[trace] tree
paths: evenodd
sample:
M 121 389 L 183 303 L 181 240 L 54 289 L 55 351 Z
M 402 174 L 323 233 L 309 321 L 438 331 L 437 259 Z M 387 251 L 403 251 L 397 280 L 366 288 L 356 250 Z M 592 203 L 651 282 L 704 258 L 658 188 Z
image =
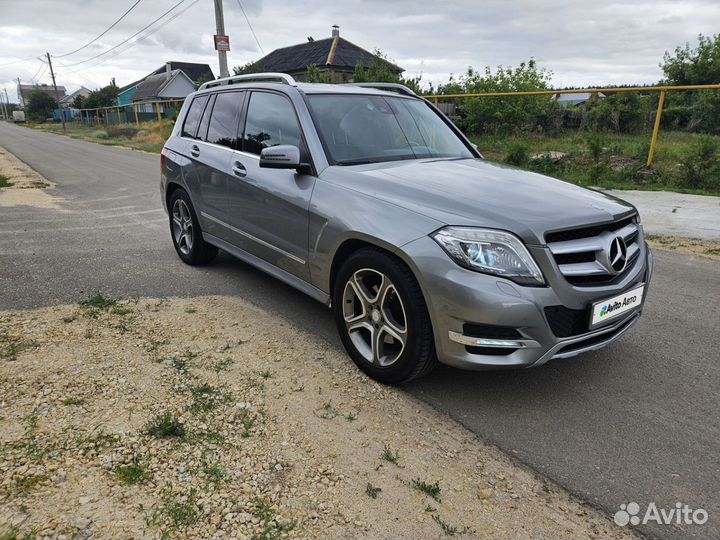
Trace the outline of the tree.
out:
M 117 86 L 111 84 L 102 88 L 91 91 L 89 95 L 85 98 L 84 103 L 85 108 L 93 109 L 113 106 L 116 102 L 118 94 L 118 90 Z
M 457 103 L 461 128 L 472 133 L 486 133 L 511 132 L 526 129 L 547 118 L 555 103 L 549 94 L 539 96 L 523 96 L 468 98 Z M 437 94 L 513 92 L 549 89 L 552 72 L 538 66 L 533 58 L 515 68 L 499 66 L 495 71 L 488 66 L 481 72 L 469 67 L 466 73 L 458 79 L 451 75 L 449 82 L 445 85 L 441 85 L 437 90 Z
M 78 94 L 73 100 L 72 106 L 77 109 L 81 109 L 84 108 L 85 97 L 81 94 Z
M 698 39 L 698 45 L 693 49 L 688 42 L 684 47 L 676 47 L 674 53 L 666 52 L 660 65 L 665 75 L 664 83 L 670 85 L 695 85 L 720 83 L 720 35 L 706 36 L 699 34 Z
M 393 65 L 386 54 L 379 49 L 375 49 L 370 64 L 366 69 L 364 59 L 362 55 L 356 64 L 353 76 L 353 82 L 386 82 L 403 84 L 419 94 L 422 92 L 420 85 L 421 76 L 410 78 L 404 78 L 393 69 Z
M 312 83 L 332 83 L 331 78 L 329 74 L 325 71 L 321 71 L 316 64 L 312 64 L 307 67 L 307 71 L 305 79 L 305 82 Z
M 674 53 L 666 52 L 660 65 L 666 78 L 660 84 L 677 85 L 695 85 L 720 83 L 720 35 L 706 36 L 699 34 L 697 47 L 691 48 L 689 43 L 675 49 Z M 671 111 L 671 120 L 676 121 L 678 127 L 686 127 L 690 130 L 711 133 L 720 133 L 720 98 L 717 91 L 706 90 L 702 91 L 674 92 L 668 93 L 666 108 Z
M 25 111 L 29 120 L 36 122 L 42 122 L 52 116 L 53 112 L 57 107 L 57 102 L 49 95 L 41 90 L 37 89 L 30 92 L 26 100 L 25 107 Z
M 242 66 L 237 66 L 233 67 L 233 75 L 239 75 L 255 73 L 259 73 L 263 71 L 262 67 L 259 63 L 250 61 Z

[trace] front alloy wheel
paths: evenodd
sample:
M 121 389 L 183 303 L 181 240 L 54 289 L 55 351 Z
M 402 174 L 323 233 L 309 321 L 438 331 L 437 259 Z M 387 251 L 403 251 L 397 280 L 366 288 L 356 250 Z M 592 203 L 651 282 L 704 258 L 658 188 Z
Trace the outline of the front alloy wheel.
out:
M 398 257 L 380 248 L 366 247 L 355 252 L 342 263 L 334 279 L 332 304 L 337 328 L 344 346 L 352 359 L 359 368 L 374 379 L 387 384 L 400 384 L 428 373 L 437 364 L 432 327 L 426 304 L 419 285 L 411 269 Z
M 384 367 L 394 364 L 404 351 L 407 340 L 407 319 L 404 305 L 395 286 L 389 277 L 374 269 L 366 268 L 355 271 L 346 284 L 343 296 L 343 314 L 348 334 L 355 347 L 368 362 Z

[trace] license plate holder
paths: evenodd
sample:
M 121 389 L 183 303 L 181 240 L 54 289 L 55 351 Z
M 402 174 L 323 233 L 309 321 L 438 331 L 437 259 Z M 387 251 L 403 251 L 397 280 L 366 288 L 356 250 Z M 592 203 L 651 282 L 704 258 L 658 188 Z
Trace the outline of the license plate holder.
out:
M 590 328 L 593 329 L 628 312 L 632 311 L 641 307 L 643 303 L 643 295 L 645 287 L 644 283 L 615 296 L 598 301 L 593 303 L 590 316 Z

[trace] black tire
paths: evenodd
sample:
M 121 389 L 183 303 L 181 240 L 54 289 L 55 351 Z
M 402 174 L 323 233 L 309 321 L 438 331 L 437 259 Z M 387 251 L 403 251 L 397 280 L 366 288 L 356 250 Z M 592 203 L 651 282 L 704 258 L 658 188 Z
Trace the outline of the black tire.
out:
M 204 241 L 198 219 L 188 193 L 179 187 L 172 194 L 168 208 L 171 237 L 177 254 L 184 263 L 195 266 L 206 264 L 213 260 L 218 254 L 218 248 Z M 181 217 L 181 222 L 187 225 L 186 229 L 176 222 L 176 217 Z M 187 235 L 191 242 L 188 242 L 182 235 Z M 182 210 L 182 214 L 178 215 L 176 210 Z M 189 215 L 184 215 L 186 210 Z
M 397 385 L 428 374 L 437 364 L 437 359 L 431 322 L 425 301 L 419 285 L 412 272 L 404 262 L 395 256 L 381 249 L 369 247 L 354 252 L 340 267 L 335 280 L 332 300 L 335 322 L 343 344 L 349 355 L 360 369 L 374 379 L 385 384 Z M 406 339 L 402 351 L 390 365 L 380 365 L 375 359 L 374 349 L 369 352 L 366 347 L 363 354 L 351 337 L 346 318 L 357 318 L 376 327 L 371 316 L 363 317 L 357 312 L 365 313 L 362 307 L 356 308 L 360 300 L 350 300 L 348 296 L 357 297 L 352 290 L 346 293 L 346 287 L 351 287 L 350 280 L 369 271 L 378 272 L 387 277 L 394 287 L 392 294 L 400 298 L 405 324 Z M 365 332 L 365 341 L 373 341 L 373 334 L 363 328 L 359 332 Z M 367 358 L 368 353 L 373 357 L 372 361 Z M 390 335 L 390 347 L 393 340 Z M 385 308 L 381 305 L 381 313 Z

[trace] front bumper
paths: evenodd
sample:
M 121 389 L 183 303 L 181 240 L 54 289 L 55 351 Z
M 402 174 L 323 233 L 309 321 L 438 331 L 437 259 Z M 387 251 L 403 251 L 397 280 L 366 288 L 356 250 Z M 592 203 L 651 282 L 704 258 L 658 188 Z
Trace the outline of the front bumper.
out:
M 576 287 L 566 282 L 557 269 L 546 247 L 529 248 L 545 275 L 548 287 L 524 287 L 505 279 L 468 270 L 456 265 L 431 238 L 426 237 L 403 246 L 402 253 L 417 275 L 424 294 L 432 322 L 437 354 L 442 363 L 465 369 L 489 369 L 539 366 L 553 358 L 566 358 L 604 347 L 624 334 L 638 322 L 649 287 L 653 265 L 652 253 L 644 242 L 642 252 L 620 282 L 608 286 Z M 559 337 L 554 334 L 545 312 L 545 307 L 562 306 L 570 310 L 587 310 L 588 314 L 592 303 L 621 293 L 642 283 L 646 284 L 642 306 L 591 330 L 576 332 L 566 337 Z M 481 336 L 474 332 L 468 332 L 468 326 L 512 330 L 515 335 Z

